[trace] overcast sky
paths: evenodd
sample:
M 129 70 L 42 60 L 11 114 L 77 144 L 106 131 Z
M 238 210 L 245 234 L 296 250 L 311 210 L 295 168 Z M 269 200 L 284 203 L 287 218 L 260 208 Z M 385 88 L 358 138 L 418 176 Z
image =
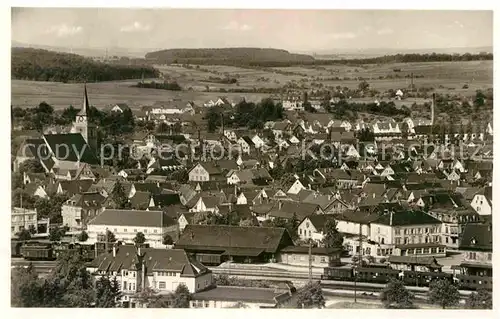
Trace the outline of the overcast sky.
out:
M 492 46 L 493 16 L 492 11 L 366 11 L 344 10 L 246 10 L 130 9 L 62 9 L 40 8 L 21 9 L 12 9 L 12 40 L 30 44 L 71 47 L 118 47 L 138 49 L 159 48 L 232 47 L 268 47 L 299 51 L 314 51 L 344 49 L 379 48 L 411 49 Z

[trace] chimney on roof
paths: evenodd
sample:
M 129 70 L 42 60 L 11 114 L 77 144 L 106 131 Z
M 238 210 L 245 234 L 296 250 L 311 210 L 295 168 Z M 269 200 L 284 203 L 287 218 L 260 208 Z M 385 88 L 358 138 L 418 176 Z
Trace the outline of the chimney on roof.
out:
M 394 225 L 393 224 L 393 211 L 391 211 L 390 214 L 390 226 Z

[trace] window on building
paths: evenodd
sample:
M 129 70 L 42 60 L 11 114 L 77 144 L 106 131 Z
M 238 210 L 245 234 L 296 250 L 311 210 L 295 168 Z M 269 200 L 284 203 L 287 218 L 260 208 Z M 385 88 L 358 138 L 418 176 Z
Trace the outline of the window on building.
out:
M 401 243 L 401 239 L 402 238 L 398 237 L 396 238 L 395 239 L 395 244 L 398 245 Z
M 395 235 L 400 235 L 400 229 L 398 228 L 396 229 L 395 230 Z
M 377 256 L 381 256 L 381 249 L 377 249 L 377 253 L 376 251 Z
M 123 273 L 124 276 L 128 276 L 128 271 L 124 270 Z
M 114 228 L 114 232 L 117 232 L 117 228 Z
M 416 254 L 422 254 L 422 248 L 416 248 L 415 251 Z
M 127 229 L 124 229 L 124 232 L 127 232 Z
M 429 252 L 429 248 L 423 248 L 423 254 L 428 254 Z
M 326 261 L 326 257 L 325 256 L 321 256 L 320 261 L 321 263 L 325 263 Z M 491 258 L 491 253 L 490 256 Z
M 127 290 L 127 286 L 128 288 L 127 283 L 125 280 L 123 283 L 123 289 L 126 290 Z
M 491 261 L 492 259 L 492 253 L 488 253 L 488 261 Z
M 438 249 L 439 253 L 444 253 L 445 252 L 445 248 L 443 247 L 439 247 Z
M 157 233 L 157 229 L 156 230 L 155 228 L 154 233 Z
M 166 287 L 166 283 L 164 281 L 160 281 L 158 285 L 158 288 L 161 289 L 165 289 Z
M 299 229 L 299 234 L 302 235 L 302 229 Z
M 408 249 L 407 250 L 407 255 L 410 255 L 414 254 L 414 249 L 410 249 L 412 248 Z
M 437 252 L 437 248 L 436 247 L 432 247 L 434 248 L 431 248 L 431 253 L 434 254 Z
M 134 233 L 137 233 L 137 229 L 134 229 Z
M 205 308 L 209 308 L 209 301 L 206 301 L 204 302 Z
M 445 243 L 448 243 L 449 242 L 448 237 L 445 237 Z

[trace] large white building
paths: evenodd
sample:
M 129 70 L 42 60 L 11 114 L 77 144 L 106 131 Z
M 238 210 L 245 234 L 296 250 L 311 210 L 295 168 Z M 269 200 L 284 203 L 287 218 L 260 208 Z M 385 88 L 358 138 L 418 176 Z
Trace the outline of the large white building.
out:
M 177 224 L 172 218 L 168 216 L 166 212 L 159 211 L 135 210 L 124 210 L 106 209 L 100 214 L 88 223 L 87 230 L 90 242 L 96 242 L 101 240 L 105 235 L 107 230 L 111 231 L 115 236 L 117 240 L 126 243 L 133 243 L 133 240 L 138 232 L 142 232 L 145 235 L 146 243 L 153 247 L 165 247 L 162 243 L 162 238 L 165 233 L 171 233 L 177 231 Z
M 126 306 L 135 307 L 136 301 L 133 296 L 144 287 L 153 289 L 161 295 L 168 294 L 174 292 L 179 285 L 183 284 L 189 289 L 190 293 L 194 293 L 204 290 L 213 285 L 212 272 L 200 263 L 193 259 L 191 259 L 185 251 L 181 249 L 169 249 L 137 248 L 132 245 L 114 246 L 112 252 L 99 255 L 86 269 L 97 278 L 103 276 L 116 277 L 122 292 L 121 302 Z

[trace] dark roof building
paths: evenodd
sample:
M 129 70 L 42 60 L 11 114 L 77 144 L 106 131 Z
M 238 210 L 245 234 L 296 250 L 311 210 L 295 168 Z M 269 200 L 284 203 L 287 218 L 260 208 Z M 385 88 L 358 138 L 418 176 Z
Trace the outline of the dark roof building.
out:
M 257 227 L 247 227 L 215 225 L 187 225 L 175 246 L 196 254 L 199 261 L 215 264 L 222 262 L 230 256 L 233 258 L 247 260 L 259 260 L 264 261 L 273 258 L 283 248 L 294 244 L 287 230 L 283 228 Z M 212 260 L 204 259 L 205 256 L 209 256 Z

